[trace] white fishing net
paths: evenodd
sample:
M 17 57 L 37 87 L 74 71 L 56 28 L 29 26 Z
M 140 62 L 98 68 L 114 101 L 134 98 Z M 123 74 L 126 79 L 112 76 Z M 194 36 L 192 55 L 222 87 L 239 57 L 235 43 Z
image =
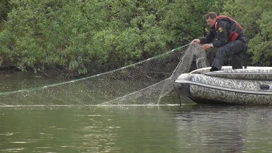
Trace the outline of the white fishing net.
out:
M 206 55 L 199 45 L 186 45 L 152 58 L 111 71 L 83 78 L 40 87 L 36 88 L 32 88 L 13 91 L 0 92 L 0 104 L 5 105 L 110 105 L 143 104 L 150 104 L 148 103 L 156 104 L 160 103 L 162 97 L 166 96 L 173 91 L 175 79 L 181 74 L 196 68 L 207 67 Z
M 157 83 L 151 85 L 138 91 L 133 92 L 124 96 L 120 97 L 117 98 L 104 103 L 102 104 L 117 104 L 119 105 L 135 103 L 142 103 L 140 102 L 147 103 L 152 103 L 156 102 L 158 105 L 161 101 L 161 97 L 162 98 L 166 96 L 174 90 L 174 83 L 177 78 L 180 74 L 188 72 L 193 69 L 205 67 L 209 66 L 208 62 L 206 58 L 206 54 L 204 50 L 202 50 L 200 45 L 195 44 L 191 44 L 187 49 L 188 50 L 178 50 L 185 53 L 181 56 L 177 56 L 180 60 L 175 65 L 177 66 L 172 70 L 172 74 L 167 78 Z

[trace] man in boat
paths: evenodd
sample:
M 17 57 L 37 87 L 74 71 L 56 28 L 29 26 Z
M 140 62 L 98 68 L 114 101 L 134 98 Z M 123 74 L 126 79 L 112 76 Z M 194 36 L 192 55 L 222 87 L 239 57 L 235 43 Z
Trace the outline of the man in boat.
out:
M 216 13 L 212 12 L 211 12 L 206 15 L 206 22 L 210 29 L 209 33 L 203 38 L 199 39 L 194 39 L 191 43 L 202 44 L 202 49 L 207 50 L 210 48 L 215 48 L 216 50 L 216 55 L 212 63 L 210 71 L 214 71 L 221 70 L 222 66 L 223 66 L 224 60 L 227 57 L 231 57 L 231 64 L 233 69 L 241 69 L 243 65 L 243 52 L 246 48 L 246 40 L 241 27 L 238 22 L 237 22 L 233 19 L 229 17 L 221 15 L 217 15 Z

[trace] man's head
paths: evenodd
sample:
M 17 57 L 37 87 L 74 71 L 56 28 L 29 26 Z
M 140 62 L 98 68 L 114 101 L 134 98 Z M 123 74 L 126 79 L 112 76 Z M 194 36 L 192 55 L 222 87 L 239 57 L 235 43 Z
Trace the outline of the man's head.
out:
M 217 14 L 215 12 L 211 12 L 207 14 L 206 17 L 206 22 L 209 27 L 213 27 L 216 21 Z

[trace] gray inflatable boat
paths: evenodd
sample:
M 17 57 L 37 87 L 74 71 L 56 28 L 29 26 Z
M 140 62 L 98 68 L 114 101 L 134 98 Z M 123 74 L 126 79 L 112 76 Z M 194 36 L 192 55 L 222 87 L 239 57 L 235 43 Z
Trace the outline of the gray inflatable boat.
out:
M 272 104 L 272 67 L 256 67 L 250 66 L 245 69 L 238 69 L 234 70 L 228 66 L 224 66 L 221 71 L 209 72 L 210 67 L 198 69 L 188 73 L 181 74 L 175 81 L 175 88 L 179 95 L 185 95 L 192 100 L 197 103 L 216 104 L 240 104 L 251 105 L 268 104 Z

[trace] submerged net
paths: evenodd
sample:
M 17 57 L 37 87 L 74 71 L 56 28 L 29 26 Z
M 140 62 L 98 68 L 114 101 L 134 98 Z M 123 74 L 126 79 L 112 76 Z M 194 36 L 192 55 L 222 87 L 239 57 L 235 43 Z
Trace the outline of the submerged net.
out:
M 148 103 L 156 104 L 160 103 L 162 97 L 166 96 L 173 91 L 175 79 L 181 74 L 196 68 L 204 67 L 208 66 L 206 59 L 205 53 L 199 45 L 186 45 L 160 55 L 128 66 L 104 73 L 99 74 L 92 76 L 60 83 L 34 88 L 25 89 L 0 93 L 0 104 L 5 105 L 99 105 L 113 105 L 136 104 L 150 104 Z

